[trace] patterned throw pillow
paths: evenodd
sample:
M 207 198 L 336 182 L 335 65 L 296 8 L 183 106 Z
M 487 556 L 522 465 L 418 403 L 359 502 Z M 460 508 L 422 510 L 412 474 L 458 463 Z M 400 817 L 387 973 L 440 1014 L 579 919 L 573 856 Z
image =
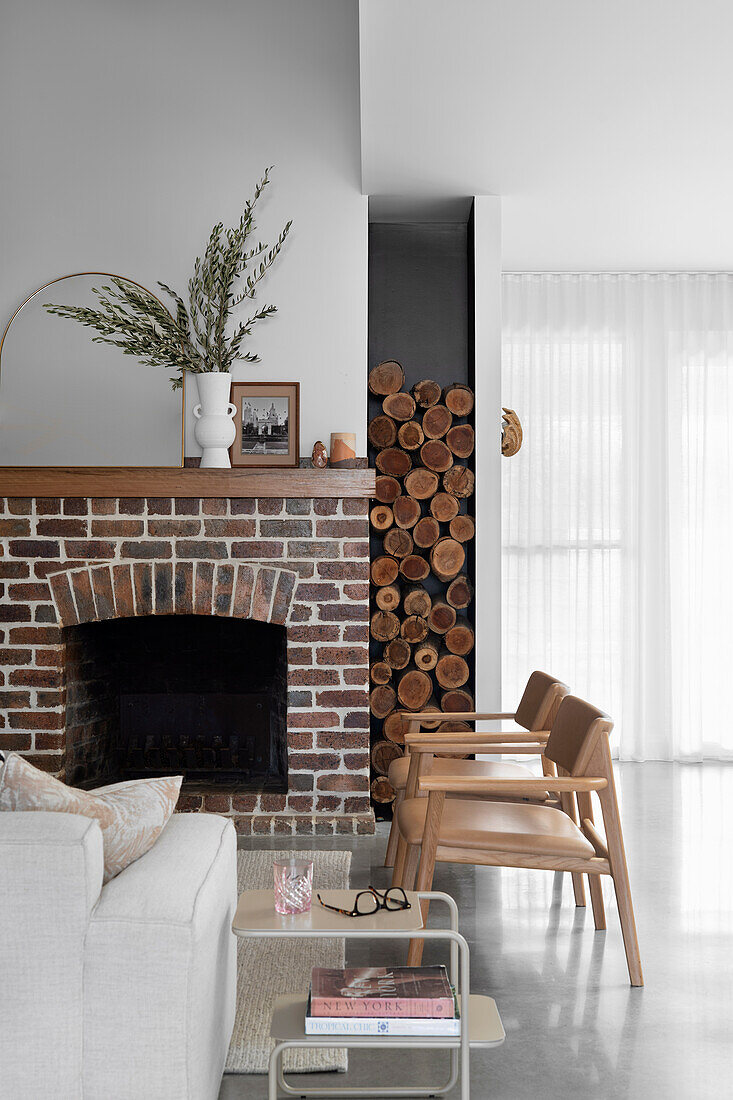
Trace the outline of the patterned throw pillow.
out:
M 0 811 L 37 811 L 74 813 L 98 820 L 102 829 L 105 867 L 104 878 L 105 883 L 147 852 L 152 847 L 175 809 L 183 776 L 178 776 L 128 781 L 88 791 L 70 787 L 34 766 L 15 753 L 7 755 L 4 767 L 0 769 Z

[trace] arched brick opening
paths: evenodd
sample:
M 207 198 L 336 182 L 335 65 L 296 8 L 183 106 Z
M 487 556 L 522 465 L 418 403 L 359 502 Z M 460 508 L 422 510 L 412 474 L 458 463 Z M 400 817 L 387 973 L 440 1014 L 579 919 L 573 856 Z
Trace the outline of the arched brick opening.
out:
M 60 626 L 65 627 L 120 617 L 174 614 L 219 615 L 282 624 L 287 623 L 297 575 L 294 571 L 252 563 L 171 562 L 167 561 L 139 562 L 106 565 L 90 565 L 50 575 L 48 579 Z

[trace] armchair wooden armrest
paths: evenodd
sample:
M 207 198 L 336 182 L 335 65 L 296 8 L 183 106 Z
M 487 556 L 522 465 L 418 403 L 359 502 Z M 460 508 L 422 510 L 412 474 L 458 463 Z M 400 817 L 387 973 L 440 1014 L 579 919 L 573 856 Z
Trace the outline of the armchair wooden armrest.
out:
M 446 777 L 429 775 L 418 779 L 420 791 L 435 792 L 486 795 L 507 793 L 527 795 L 539 795 L 545 791 L 568 792 L 586 792 L 599 791 L 607 787 L 607 779 L 601 778 L 565 776 L 561 777 L 549 776 L 533 779 Z
M 445 743 L 452 743 L 460 742 L 469 745 L 480 744 L 490 746 L 497 745 L 514 747 L 532 743 L 533 749 L 537 743 L 544 745 L 549 737 L 549 731 L 544 731 L 524 731 L 520 733 L 483 733 L 479 731 L 431 731 L 409 732 L 405 735 L 405 743 L 411 747 L 423 744 L 431 744 L 442 747 Z M 480 751 L 501 751 L 492 748 Z M 435 751 L 443 751 L 440 747 Z
M 479 721 L 490 721 L 515 720 L 515 713 L 456 712 L 420 711 L 417 712 L 402 711 L 401 716 L 408 722 L 418 722 L 423 718 L 428 721 L 444 720 Z
M 463 753 L 503 755 L 543 755 L 546 748 L 546 742 L 533 742 L 507 743 L 503 741 L 499 743 L 482 739 L 465 739 L 462 735 L 458 734 L 449 739 L 436 740 L 430 739 L 406 742 L 410 757 L 414 754 Z

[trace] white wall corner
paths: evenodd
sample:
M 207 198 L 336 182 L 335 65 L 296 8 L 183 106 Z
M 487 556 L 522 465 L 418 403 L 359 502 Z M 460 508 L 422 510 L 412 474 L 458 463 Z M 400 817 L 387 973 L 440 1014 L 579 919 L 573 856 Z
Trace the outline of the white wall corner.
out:
M 501 279 L 502 265 L 501 198 L 491 195 L 475 196 L 473 209 L 475 304 L 474 312 L 476 423 L 476 490 L 475 501 L 477 534 L 475 619 L 476 641 L 476 710 L 494 710 L 501 702 L 501 397 Z

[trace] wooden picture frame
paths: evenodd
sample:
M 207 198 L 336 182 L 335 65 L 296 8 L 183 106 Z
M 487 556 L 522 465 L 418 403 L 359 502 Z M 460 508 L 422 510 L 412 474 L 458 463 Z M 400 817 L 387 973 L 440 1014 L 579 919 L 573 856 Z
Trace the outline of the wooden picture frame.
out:
M 231 384 L 231 402 L 237 407 L 234 419 L 237 434 L 230 450 L 232 468 L 298 468 L 300 459 L 299 435 L 300 387 L 298 382 L 236 382 Z

